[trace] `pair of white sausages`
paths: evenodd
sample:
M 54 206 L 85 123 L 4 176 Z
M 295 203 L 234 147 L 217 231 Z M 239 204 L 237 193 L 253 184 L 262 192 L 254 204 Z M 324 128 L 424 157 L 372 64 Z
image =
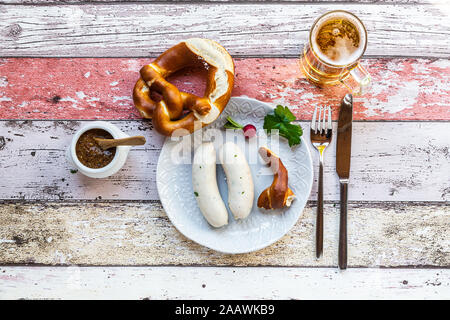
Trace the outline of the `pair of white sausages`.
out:
M 194 156 L 192 171 L 192 178 L 194 193 L 199 207 L 201 211 L 208 223 L 215 227 L 221 227 L 228 224 L 228 215 L 227 210 L 219 192 L 216 176 L 216 152 L 213 143 L 209 142 L 205 142 L 196 149 Z M 241 149 L 235 143 L 227 142 L 218 150 L 219 160 L 222 165 L 227 178 L 228 190 L 228 205 L 235 219 L 245 219 L 250 213 L 253 205 L 254 195 L 254 187 L 250 169 L 245 156 Z

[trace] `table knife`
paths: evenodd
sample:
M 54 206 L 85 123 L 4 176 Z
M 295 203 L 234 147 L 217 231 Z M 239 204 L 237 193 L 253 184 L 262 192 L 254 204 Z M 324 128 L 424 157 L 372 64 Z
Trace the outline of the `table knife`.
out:
M 338 122 L 336 155 L 336 170 L 339 177 L 340 187 L 340 215 L 339 238 L 339 246 L 338 261 L 340 269 L 346 269 L 347 265 L 347 213 L 348 191 L 348 186 L 350 169 L 351 151 L 352 126 L 353 112 L 353 98 L 351 94 L 346 94 L 341 103 Z

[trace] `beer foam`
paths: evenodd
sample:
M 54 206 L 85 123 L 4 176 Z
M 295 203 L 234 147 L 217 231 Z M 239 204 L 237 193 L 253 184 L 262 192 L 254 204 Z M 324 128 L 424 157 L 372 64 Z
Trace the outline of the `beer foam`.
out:
M 357 54 L 354 58 L 355 52 L 359 51 L 359 47 L 355 47 L 352 40 L 349 37 L 345 36 L 343 38 L 337 37 L 335 40 L 335 45 L 326 49 L 327 50 L 322 50 L 319 48 L 322 53 L 330 60 L 335 64 L 344 65 L 350 61 L 351 62 L 357 59 L 358 55 Z
M 331 65 L 341 66 L 350 64 L 356 61 L 364 52 L 366 45 L 366 33 L 363 25 L 355 16 L 343 11 L 338 11 L 326 15 L 318 20 L 315 24 L 311 34 L 312 43 L 311 43 L 313 51 L 315 52 L 322 61 Z M 357 30 L 359 37 L 359 42 L 358 46 L 355 46 L 352 39 L 345 35 L 341 37 L 336 36 L 334 45 L 322 50 L 316 40 L 323 26 L 331 20 L 335 20 L 340 19 L 346 20 L 352 24 Z M 340 31 L 337 27 L 337 35 Z

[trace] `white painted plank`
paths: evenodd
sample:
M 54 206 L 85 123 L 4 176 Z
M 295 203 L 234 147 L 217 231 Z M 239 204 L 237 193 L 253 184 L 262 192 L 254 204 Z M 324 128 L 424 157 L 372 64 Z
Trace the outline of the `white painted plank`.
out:
M 156 299 L 216 299 L 220 300 L 247 299 L 402 299 L 450 299 L 450 269 L 349 269 L 344 272 L 329 268 L 239 268 L 175 267 L 108 267 L 104 268 L 71 266 L 73 267 L 0 267 L 0 299 Z
M 188 37 L 205 37 L 217 40 L 235 56 L 298 56 L 306 39 L 313 20 L 328 10 L 343 9 L 356 13 L 364 22 L 369 32 L 369 44 L 366 54 L 370 56 L 398 56 L 449 57 L 450 33 L 450 22 L 446 5 L 414 5 L 342 4 L 334 3 L 309 5 L 309 4 L 237 4 L 207 3 L 194 5 L 188 4 L 151 4 L 121 3 L 116 5 L 106 4 L 95 4 L 40 6 L 28 5 L 1 6 L 0 37 L 1 56 L 59 56 L 82 57 L 90 56 L 129 57 L 143 57 L 156 56 L 171 46 Z
M 248 3 L 263 3 L 261 2 L 270 3 L 286 2 L 299 3 L 332 2 L 361 3 L 375 3 L 384 4 L 382 3 L 391 4 L 428 4 L 445 3 L 446 0 L 208 0 L 208 2 L 231 3 L 239 4 L 243 2 Z M 80 3 L 86 3 L 86 0 L 0 0 L 0 4 L 62 4 L 69 3 L 73 4 Z M 180 3 L 188 3 L 194 5 L 201 3 L 203 0 L 134 0 L 134 2 L 151 3 L 155 2 Z M 117 2 L 127 2 L 123 0 L 88 0 L 92 3 L 99 3 L 106 2 L 110 3 Z
M 0 264 L 91 265 L 144 265 L 273 266 L 293 266 L 324 267 L 337 266 L 339 215 L 339 205 L 326 204 L 324 210 L 324 253 L 322 259 L 316 260 L 314 243 L 316 207 L 310 204 L 291 231 L 273 245 L 253 253 L 234 255 L 218 253 L 196 244 L 183 236 L 175 229 L 159 203 L 54 203 L 36 204 L 6 203 L 0 205 Z M 376 267 L 423 266 L 450 267 L 450 206 L 440 205 L 413 205 L 402 203 L 350 203 L 348 215 L 348 265 L 352 267 Z
M 149 121 L 113 121 L 128 134 L 143 134 L 148 141 L 145 146 L 133 148 L 123 169 L 111 177 L 101 180 L 88 178 L 79 173 L 73 174 L 64 154 L 73 134 L 87 121 L 0 121 L 0 137 L 4 138 L 5 144 L 0 151 L 0 199 L 51 200 L 97 199 L 126 200 L 159 200 L 156 185 L 156 166 L 163 138 L 152 130 Z M 353 128 L 352 160 L 349 197 L 350 201 L 448 201 L 450 197 L 450 136 L 446 134 L 436 134 L 449 132 L 450 123 L 444 122 L 355 122 Z M 326 200 L 339 200 L 339 186 L 335 168 L 335 138 L 325 154 L 325 186 L 324 195 Z M 309 123 L 301 122 L 307 143 L 309 144 Z M 316 199 L 318 181 L 314 181 L 313 189 L 310 200 Z M 312 150 L 317 178 L 318 163 L 317 152 Z

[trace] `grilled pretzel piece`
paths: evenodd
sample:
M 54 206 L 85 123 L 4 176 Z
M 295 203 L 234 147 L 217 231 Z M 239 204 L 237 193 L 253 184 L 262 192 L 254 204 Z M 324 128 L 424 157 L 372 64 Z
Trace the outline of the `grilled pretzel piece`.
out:
M 182 42 L 167 50 L 150 64 L 143 67 L 140 71 L 140 78 L 136 83 L 133 92 L 133 100 L 136 107 L 144 118 L 151 118 L 156 130 L 163 135 L 170 136 L 176 129 L 183 129 L 188 130 L 177 134 L 184 135 L 190 133 L 216 120 L 223 110 L 230 99 L 234 81 L 234 63 L 228 52 L 216 42 L 208 39 L 193 38 Z M 205 93 L 203 97 L 180 91 L 172 84 L 164 79 L 171 74 L 183 68 L 192 66 L 203 66 L 208 70 Z M 162 96 L 161 101 L 154 101 L 151 96 L 151 92 L 156 92 Z
M 273 183 L 261 193 L 258 199 L 257 206 L 261 208 L 270 209 L 279 209 L 291 205 L 291 202 L 295 199 L 295 195 L 288 185 L 288 173 L 280 158 L 274 154 L 271 150 L 265 147 L 260 147 L 259 153 L 264 162 L 270 166 L 274 174 Z

